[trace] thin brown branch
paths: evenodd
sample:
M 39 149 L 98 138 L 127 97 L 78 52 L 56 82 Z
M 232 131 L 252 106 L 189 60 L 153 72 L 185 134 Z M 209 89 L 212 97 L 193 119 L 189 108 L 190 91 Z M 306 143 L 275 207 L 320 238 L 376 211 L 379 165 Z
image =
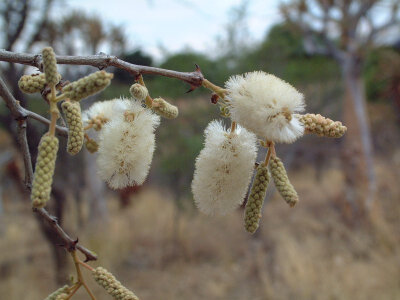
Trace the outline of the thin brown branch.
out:
M 26 118 L 34 114 L 36 118 L 40 120 L 45 119 L 49 124 L 49 120 L 39 116 L 21 107 L 17 101 L 10 92 L 2 79 L 0 77 L 0 95 L 6 103 L 12 115 L 18 122 L 18 141 L 20 145 L 24 159 L 25 169 L 25 182 L 29 190 L 32 183 L 33 176 L 33 172 L 27 140 L 26 131 Z M 89 250 L 79 244 L 68 235 L 65 232 L 58 223 L 57 218 L 49 214 L 43 207 L 39 209 L 34 209 L 35 212 L 50 225 L 64 243 L 63 245 L 68 251 L 72 251 L 76 249 L 83 253 L 86 257 L 86 261 L 96 260 L 97 256 Z
M 97 54 L 99 55 L 79 56 L 56 56 L 57 62 L 58 64 L 77 65 L 88 65 L 102 69 L 109 67 L 114 67 L 125 70 L 134 76 L 137 76 L 141 74 L 148 74 L 157 75 L 174 78 L 184 81 L 195 87 L 201 86 L 204 78 L 199 68 L 192 72 L 181 72 L 159 68 L 139 65 L 132 64 L 122 60 L 115 56 L 104 54 Z M 42 70 L 42 60 L 40 54 L 34 55 L 35 54 L 18 53 L 2 50 L 0 50 L 0 61 L 4 61 L 32 66 Z

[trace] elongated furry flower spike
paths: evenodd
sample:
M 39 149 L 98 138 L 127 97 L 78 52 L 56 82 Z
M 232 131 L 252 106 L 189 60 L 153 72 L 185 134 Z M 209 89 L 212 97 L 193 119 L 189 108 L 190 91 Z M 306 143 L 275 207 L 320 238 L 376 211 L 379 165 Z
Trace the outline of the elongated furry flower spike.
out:
M 256 136 L 239 125 L 233 133 L 225 129 L 221 121 L 214 120 L 210 122 L 205 131 L 205 144 L 196 160 L 194 177 L 192 183 L 192 190 L 195 202 L 198 208 L 203 212 L 208 215 L 229 213 L 238 207 L 244 200 L 252 175 L 257 152 Z
M 111 188 L 117 189 L 133 185 L 141 185 L 146 178 L 150 167 L 155 147 L 155 130 L 158 126 L 160 122 L 160 117 L 153 113 L 148 109 L 143 108 L 139 102 L 121 99 L 115 102 L 113 108 L 113 114 L 109 122 L 104 125 L 99 134 L 99 145 L 97 163 L 100 177 L 108 183 Z
M 68 132 L 67 151 L 69 154 L 74 155 L 78 153 L 81 149 L 83 145 L 84 137 L 84 133 L 82 120 L 80 103 L 73 101 L 65 101 L 62 105 L 62 109 L 64 113 L 67 123 L 69 130 Z
M 334 121 L 319 114 L 306 114 L 304 115 L 296 115 L 305 128 L 305 133 L 312 133 L 321 136 L 329 137 L 334 138 L 339 138 L 343 136 L 347 130 L 346 126 L 342 125 L 342 123 L 338 121 Z
M 43 67 L 44 69 L 45 77 L 46 81 L 49 85 L 54 86 L 58 83 L 60 78 L 57 69 L 56 57 L 54 52 L 52 48 L 51 47 L 47 47 L 42 50 Z
M 286 82 L 273 75 L 260 71 L 256 71 L 240 75 L 232 76 L 225 84 L 228 96 L 231 116 L 232 120 L 238 123 L 249 130 L 253 131 L 258 136 L 273 142 L 290 143 L 294 142 L 297 138 L 303 135 L 304 129 L 297 117 L 293 116 L 293 113 L 304 111 L 304 96 L 292 86 Z

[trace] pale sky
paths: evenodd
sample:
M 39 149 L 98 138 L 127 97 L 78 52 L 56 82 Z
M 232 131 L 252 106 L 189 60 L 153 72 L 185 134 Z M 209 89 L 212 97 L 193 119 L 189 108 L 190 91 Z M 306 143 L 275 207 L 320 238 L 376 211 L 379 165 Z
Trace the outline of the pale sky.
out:
M 161 57 L 160 45 L 173 53 L 188 47 L 203 52 L 215 51 L 215 43 L 216 37 L 224 32 L 224 26 L 228 23 L 230 7 L 239 5 L 242 0 L 203 0 L 199 1 L 193 0 L 69 0 L 65 2 L 68 7 L 96 14 L 112 24 L 123 25 L 127 34 L 130 48 L 140 46 L 145 52 L 149 52 L 157 58 Z M 278 10 L 279 0 L 249 0 L 248 27 L 251 39 L 260 40 L 270 26 L 281 19 Z

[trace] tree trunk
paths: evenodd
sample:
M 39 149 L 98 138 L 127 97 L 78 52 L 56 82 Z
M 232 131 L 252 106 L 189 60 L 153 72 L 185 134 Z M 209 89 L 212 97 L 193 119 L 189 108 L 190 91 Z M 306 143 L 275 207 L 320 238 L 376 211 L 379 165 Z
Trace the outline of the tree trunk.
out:
M 348 128 L 348 132 L 345 136 L 344 159 L 344 167 L 346 182 L 346 199 L 355 211 L 362 214 L 364 210 L 370 208 L 374 198 L 376 190 L 376 181 L 374 168 L 373 145 L 369 125 L 369 121 L 364 86 L 361 71 L 361 65 L 359 61 L 356 57 L 350 55 L 341 62 L 345 89 L 344 114 L 344 122 Z

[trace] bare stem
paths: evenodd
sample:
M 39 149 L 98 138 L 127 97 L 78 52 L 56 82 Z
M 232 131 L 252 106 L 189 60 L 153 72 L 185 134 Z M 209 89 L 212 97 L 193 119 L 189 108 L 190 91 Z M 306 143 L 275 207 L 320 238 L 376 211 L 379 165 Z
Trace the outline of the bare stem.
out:
M 87 269 L 91 271 L 94 271 L 94 268 L 93 268 L 89 265 L 79 260 L 78 263 L 80 264 Z
M 226 93 L 227 93 L 226 89 L 224 89 L 210 82 L 209 80 L 205 79 L 204 79 L 202 83 L 203 87 L 204 87 L 212 91 L 222 98 L 225 98 Z
M 96 300 L 95 296 L 93 294 L 87 285 L 82 274 L 80 267 L 80 261 L 77 255 L 76 251 L 71 251 L 71 254 L 73 259 L 77 274 L 78 280 L 78 282 L 82 284 L 91 298 L 92 300 Z
M 268 151 L 265 158 L 263 165 L 266 166 L 268 166 L 269 161 L 272 154 L 276 155 L 275 154 L 275 148 L 274 143 L 270 141 L 266 141 L 266 145 L 268 146 Z
M 153 106 L 153 100 L 149 94 L 146 97 L 145 102 L 146 106 L 150 108 L 154 107 Z M 145 83 L 144 82 L 143 77 L 141 74 L 138 78 L 139 83 L 143 86 L 146 87 Z

